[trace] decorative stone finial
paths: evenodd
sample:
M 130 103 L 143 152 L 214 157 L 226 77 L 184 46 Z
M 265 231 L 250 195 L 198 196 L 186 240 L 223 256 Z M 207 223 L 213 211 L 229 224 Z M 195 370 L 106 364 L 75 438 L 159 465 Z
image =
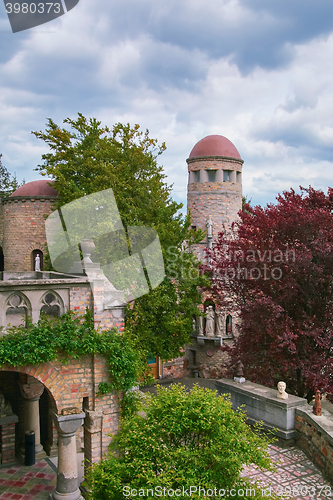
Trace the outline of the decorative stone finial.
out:
M 236 368 L 236 373 L 234 377 L 234 381 L 240 383 L 244 383 L 246 380 L 243 375 L 244 375 L 243 370 L 244 366 L 240 359 L 237 363 Z
M 236 368 L 236 377 L 243 377 L 244 373 L 243 370 L 244 366 L 242 362 L 241 361 L 240 359 L 237 363 Z
M 321 401 L 321 394 L 319 390 L 316 390 L 315 395 L 315 399 L 313 407 L 313 414 L 318 415 L 316 416 L 321 416 L 322 412 Z
M 279 381 L 277 385 L 278 392 L 277 397 L 277 398 L 282 399 L 288 399 L 288 395 L 286 392 L 286 383 L 282 381 Z

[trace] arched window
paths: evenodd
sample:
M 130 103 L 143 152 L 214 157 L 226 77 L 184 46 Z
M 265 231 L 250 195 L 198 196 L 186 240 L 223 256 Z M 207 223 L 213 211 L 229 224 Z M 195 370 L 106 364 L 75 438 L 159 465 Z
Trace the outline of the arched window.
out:
M 4 271 L 4 256 L 2 247 L 0 245 L 0 272 Z
M 32 266 L 32 270 L 35 271 L 39 270 L 43 270 L 43 253 L 41 250 L 37 249 L 34 249 L 31 254 Z
M 26 326 L 27 319 L 29 307 L 26 298 L 21 294 L 17 292 L 11 295 L 8 299 L 6 303 L 6 324 L 13 327 L 22 326 Z
M 42 313 L 48 316 L 55 317 L 60 317 L 62 308 L 61 306 L 61 302 L 59 298 L 54 292 L 50 291 L 45 294 L 42 299 L 42 303 L 41 312 Z
M 229 313 L 226 318 L 226 335 L 229 336 L 232 334 L 232 317 Z

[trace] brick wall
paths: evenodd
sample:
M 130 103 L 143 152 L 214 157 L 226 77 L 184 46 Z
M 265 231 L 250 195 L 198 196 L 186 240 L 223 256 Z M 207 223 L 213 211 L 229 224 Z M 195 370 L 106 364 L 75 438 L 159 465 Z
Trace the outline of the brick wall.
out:
M 10 424 L 4 424 L 0 426 L 1 440 L 1 454 L 2 452 L 1 463 L 3 464 L 7 463 L 11 463 L 15 461 L 15 422 Z
M 85 426 L 85 458 L 89 461 L 98 461 L 107 452 L 111 438 L 108 434 L 117 432 L 119 423 L 119 408 L 116 394 L 109 394 L 102 396 L 97 396 L 99 382 L 110 382 L 106 358 L 102 356 L 90 356 L 82 356 L 78 359 L 70 358 L 66 360 L 60 356 L 59 360 L 35 366 L 28 366 L 17 368 L 9 366 L 2 366 L 0 372 L 6 372 L 7 390 L 10 384 L 14 384 L 17 393 L 15 381 L 19 373 L 31 376 L 43 383 L 48 394 L 48 408 L 54 410 L 60 415 L 63 409 L 75 407 L 79 413 L 84 408 L 100 415 L 101 425 L 100 433 L 96 433 L 91 425 Z M 47 429 L 48 435 L 43 437 L 48 443 L 49 449 L 56 443 L 52 442 L 54 438 L 52 420 L 43 423 L 43 430 Z M 20 399 L 17 395 L 9 399 L 17 411 L 21 422 L 24 420 L 20 410 Z M 50 419 L 49 414 L 43 413 L 42 418 Z M 22 433 L 22 425 L 19 421 L 18 425 L 20 434 Z M 83 439 L 83 428 L 77 435 Z M 20 435 L 17 441 L 21 441 Z
M 85 286 L 74 286 L 70 288 L 70 299 L 69 301 L 70 305 L 70 309 L 77 314 L 84 314 L 87 308 L 92 309 L 92 297 L 91 288 L 89 284 Z
M 333 415 L 327 411 L 323 410 L 322 416 L 318 417 L 312 414 L 312 407 L 305 409 L 296 409 L 296 423 L 295 427 L 298 432 L 298 445 L 321 470 L 332 483 L 333 477 Z
M 5 270 L 18 271 L 25 271 L 32 270 L 31 252 L 35 249 L 39 249 L 45 252 L 46 248 L 45 217 L 51 213 L 54 199 L 37 197 L 35 198 L 28 197 L 26 198 L 18 197 L 3 199 L 3 247 Z
M 242 160 L 235 160 L 218 158 L 208 159 L 187 159 L 189 173 L 196 170 L 203 170 L 216 169 L 216 172 L 221 172 L 217 176 L 216 182 L 189 182 L 188 186 L 187 207 L 191 212 L 192 223 L 199 228 L 206 230 L 206 222 L 210 215 L 211 219 L 212 217 L 214 237 L 217 237 L 218 232 L 223 231 L 223 225 L 230 226 L 232 222 L 237 219 L 237 212 L 241 209 L 242 201 L 242 186 L 241 182 L 236 182 L 236 176 L 237 172 L 241 173 L 242 169 Z M 234 172 L 235 182 L 223 182 L 223 170 Z

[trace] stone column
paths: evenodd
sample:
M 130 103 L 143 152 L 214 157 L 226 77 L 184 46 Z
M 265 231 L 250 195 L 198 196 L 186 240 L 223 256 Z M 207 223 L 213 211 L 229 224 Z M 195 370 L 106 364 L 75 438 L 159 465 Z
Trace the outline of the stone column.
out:
M 103 412 L 101 411 L 85 410 L 86 416 L 84 423 L 84 442 L 85 458 L 86 460 L 85 465 L 85 469 L 93 463 L 98 462 L 102 459 L 102 432 Z
M 40 424 L 39 401 L 40 397 L 44 390 L 44 385 L 36 379 L 30 376 L 27 376 L 27 383 L 22 383 L 22 381 L 18 381 L 22 397 L 24 398 L 24 432 L 30 431 L 34 431 L 35 435 L 35 448 L 36 454 L 43 452 L 43 448 L 40 441 Z
M 55 500 L 83 500 L 79 487 L 77 460 L 76 441 L 76 432 L 82 424 L 85 416 L 84 412 L 75 414 L 59 415 L 51 411 L 58 433 L 58 466 L 56 490 L 53 492 L 52 497 Z

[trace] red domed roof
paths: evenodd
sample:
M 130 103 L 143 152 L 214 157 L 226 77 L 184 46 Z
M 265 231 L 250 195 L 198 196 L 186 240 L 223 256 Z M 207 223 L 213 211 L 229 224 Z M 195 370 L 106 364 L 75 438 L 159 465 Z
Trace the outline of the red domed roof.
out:
M 57 197 L 58 195 L 57 191 L 53 187 L 48 184 L 53 183 L 53 181 L 45 179 L 46 180 L 40 180 L 29 182 L 20 187 L 9 196 L 14 197 L 44 197 L 42 196 L 49 197 Z
M 225 137 L 220 135 L 209 135 L 200 140 L 193 148 L 188 158 L 202 157 L 213 156 L 218 156 L 241 159 L 240 155 L 238 151 L 231 141 Z

